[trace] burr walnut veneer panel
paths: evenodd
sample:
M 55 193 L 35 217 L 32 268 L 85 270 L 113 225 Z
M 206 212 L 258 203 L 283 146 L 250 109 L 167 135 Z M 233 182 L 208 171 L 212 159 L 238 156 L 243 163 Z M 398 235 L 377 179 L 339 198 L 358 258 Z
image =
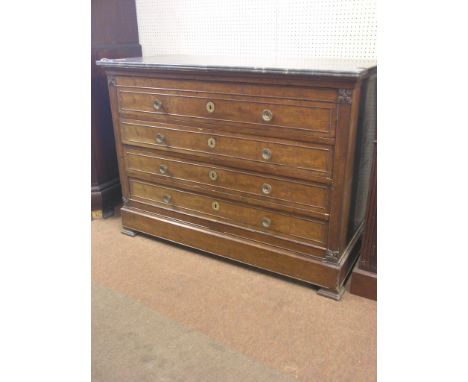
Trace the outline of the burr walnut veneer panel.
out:
M 354 207 L 352 193 L 359 181 L 359 157 L 355 158 L 355 143 L 365 127 L 358 115 L 365 111 L 365 94 L 369 94 L 369 83 L 377 78 L 375 64 L 338 62 L 328 70 L 323 62 L 305 69 L 226 65 L 202 66 L 190 61 L 190 57 L 165 57 L 116 60 L 102 60 L 98 62 L 107 72 L 123 196 L 122 221 L 125 233 L 141 232 L 320 286 L 319 294 L 338 299 L 342 296 L 344 282 L 355 261 L 362 228 L 359 218 L 361 211 Z

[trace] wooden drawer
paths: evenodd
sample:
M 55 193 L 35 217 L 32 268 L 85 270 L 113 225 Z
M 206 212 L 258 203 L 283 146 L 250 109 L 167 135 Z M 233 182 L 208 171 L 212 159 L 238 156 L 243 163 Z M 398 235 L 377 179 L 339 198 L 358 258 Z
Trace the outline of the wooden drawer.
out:
M 119 106 L 121 112 L 136 112 L 149 114 L 181 117 L 193 119 L 206 119 L 254 125 L 258 125 L 260 129 L 262 125 L 295 130 L 303 130 L 332 136 L 334 130 L 332 125 L 333 119 L 331 103 L 322 105 L 314 103 L 314 105 L 298 101 L 293 103 L 278 99 L 250 97 L 236 98 L 225 96 L 221 97 L 215 94 L 191 95 L 171 93 L 167 91 L 152 92 L 137 90 L 119 90 Z
M 375 127 L 376 66 L 372 63 L 350 60 L 314 59 L 272 62 L 184 56 L 99 60 L 107 75 L 123 198 L 122 219 L 123 232 L 132 235 L 140 232 L 321 286 L 320 294 L 337 299 L 341 298 L 344 283 L 359 254 L 360 237 L 363 225 L 359 215 L 360 206 L 355 198 L 367 182 L 361 180 L 361 157 Z
M 312 210 L 325 215 L 328 211 L 328 203 L 329 191 L 327 185 L 313 184 L 259 175 L 254 173 L 213 165 L 190 161 L 172 157 L 148 150 L 126 149 L 126 161 L 127 171 L 132 175 L 150 174 L 157 179 L 162 177 L 187 182 L 192 182 L 201 189 L 211 189 L 229 193 L 237 192 L 247 196 L 268 200 L 275 203 L 279 203 L 278 208 L 285 205 L 294 205 L 297 209 Z
M 168 92 L 186 95 L 196 95 L 203 93 L 226 97 L 241 97 L 272 98 L 286 100 L 309 101 L 335 103 L 337 100 L 337 90 L 332 87 L 315 87 L 306 85 L 302 86 L 295 85 L 295 86 L 274 85 L 270 83 L 262 84 L 239 82 L 225 82 L 217 80 L 188 80 L 132 76 L 122 76 L 120 75 L 114 78 L 117 88 L 127 88 L 135 90 L 151 91 L 156 92 Z
M 209 155 L 210 161 L 217 161 L 216 157 L 252 162 L 251 169 L 256 169 L 257 164 L 268 165 L 263 167 L 258 166 L 258 171 L 265 171 L 275 174 L 282 174 L 288 176 L 297 176 L 312 181 L 311 174 L 319 178 L 330 178 L 332 169 L 333 153 L 330 146 L 290 142 L 268 139 L 256 139 L 233 135 L 211 133 L 207 131 L 186 130 L 182 127 L 163 125 L 146 125 L 142 123 L 120 121 L 121 133 L 123 143 L 148 147 L 160 148 L 193 154 Z
M 241 226 L 266 233 L 290 238 L 300 241 L 322 245 L 326 245 L 328 224 L 322 221 L 297 217 L 263 209 L 250 207 L 242 204 L 170 188 L 139 181 L 134 179 L 129 179 L 130 195 L 131 199 L 146 201 L 168 209 L 205 217 L 214 220 Z

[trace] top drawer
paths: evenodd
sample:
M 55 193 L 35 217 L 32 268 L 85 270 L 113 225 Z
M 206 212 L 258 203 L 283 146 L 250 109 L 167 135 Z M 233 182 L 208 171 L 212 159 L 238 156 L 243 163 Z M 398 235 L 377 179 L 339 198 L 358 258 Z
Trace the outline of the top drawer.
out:
M 285 87 L 281 88 L 275 87 L 246 85 L 239 88 L 239 84 L 218 83 L 217 87 L 212 84 L 207 85 L 196 81 L 172 81 L 168 82 L 153 80 L 152 85 L 139 88 L 128 85 L 120 79 L 118 86 L 119 111 L 130 116 L 135 115 L 144 116 L 152 120 L 171 123 L 182 119 L 201 124 L 220 123 L 241 125 L 254 134 L 258 133 L 262 135 L 269 130 L 273 130 L 273 134 L 280 129 L 284 130 L 289 137 L 298 137 L 309 134 L 330 137 L 335 137 L 335 104 L 331 100 L 330 90 L 325 95 L 312 93 L 294 92 L 294 88 Z M 306 97 L 313 96 L 327 100 L 322 103 Z M 279 92 L 283 89 L 283 95 Z

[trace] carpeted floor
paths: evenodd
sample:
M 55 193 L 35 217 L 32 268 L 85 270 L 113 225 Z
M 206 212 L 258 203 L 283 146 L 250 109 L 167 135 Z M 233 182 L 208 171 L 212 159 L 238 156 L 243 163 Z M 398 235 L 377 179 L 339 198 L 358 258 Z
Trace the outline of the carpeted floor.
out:
M 347 293 L 337 302 L 318 296 L 311 287 L 289 281 L 140 235 L 134 238 L 120 234 L 120 218 L 118 214 L 110 219 L 92 221 L 92 372 L 93 382 L 189 382 L 312 381 L 363 382 L 376 380 L 376 303 Z

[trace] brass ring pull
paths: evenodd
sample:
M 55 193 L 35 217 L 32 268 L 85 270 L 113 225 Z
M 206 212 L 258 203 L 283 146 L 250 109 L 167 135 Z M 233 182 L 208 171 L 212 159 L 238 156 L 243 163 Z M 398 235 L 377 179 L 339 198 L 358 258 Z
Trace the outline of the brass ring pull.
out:
M 212 204 L 212 209 L 216 211 L 217 211 L 220 209 L 220 205 L 219 202 L 215 201 L 213 201 Z
M 158 111 L 162 108 L 162 101 L 158 99 L 156 99 L 153 104 L 154 109 Z
M 208 140 L 208 146 L 211 148 L 215 148 L 216 144 L 216 140 L 214 138 L 210 137 Z
M 159 168 L 159 172 L 162 174 L 167 174 L 168 170 L 168 167 L 166 165 L 162 164 L 161 164 Z
M 209 113 L 213 113 L 215 110 L 215 104 L 211 101 L 209 101 L 208 103 L 207 101 L 206 108 Z
M 159 145 L 160 144 L 164 143 L 165 139 L 164 135 L 160 133 L 157 133 L 156 137 L 156 141 Z
M 267 122 L 270 122 L 272 120 L 273 116 L 272 110 L 266 109 L 262 111 L 262 119 Z
M 209 177 L 212 181 L 216 181 L 218 177 L 218 175 L 216 171 L 212 170 L 210 170 L 209 173 Z
M 166 204 L 169 204 L 170 203 L 172 198 L 171 197 L 170 195 L 164 195 L 162 200 L 164 200 L 162 201 Z
M 267 148 L 264 148 L 262 151 L 262 158 L 265 160 L 270 160 L 272 156 L 271 150 Z
M 271 219 L 267 218 L 268 217 L 263 217 L 261 223 L 264 228 L 268 228 L 271 227 L 271 223 L 272 223 Z
M 262 189 L 263 194 L 269 195 L 272 191 L 272 186 L 270 184 L 264 183 L 262 186 L 261 191 Z

